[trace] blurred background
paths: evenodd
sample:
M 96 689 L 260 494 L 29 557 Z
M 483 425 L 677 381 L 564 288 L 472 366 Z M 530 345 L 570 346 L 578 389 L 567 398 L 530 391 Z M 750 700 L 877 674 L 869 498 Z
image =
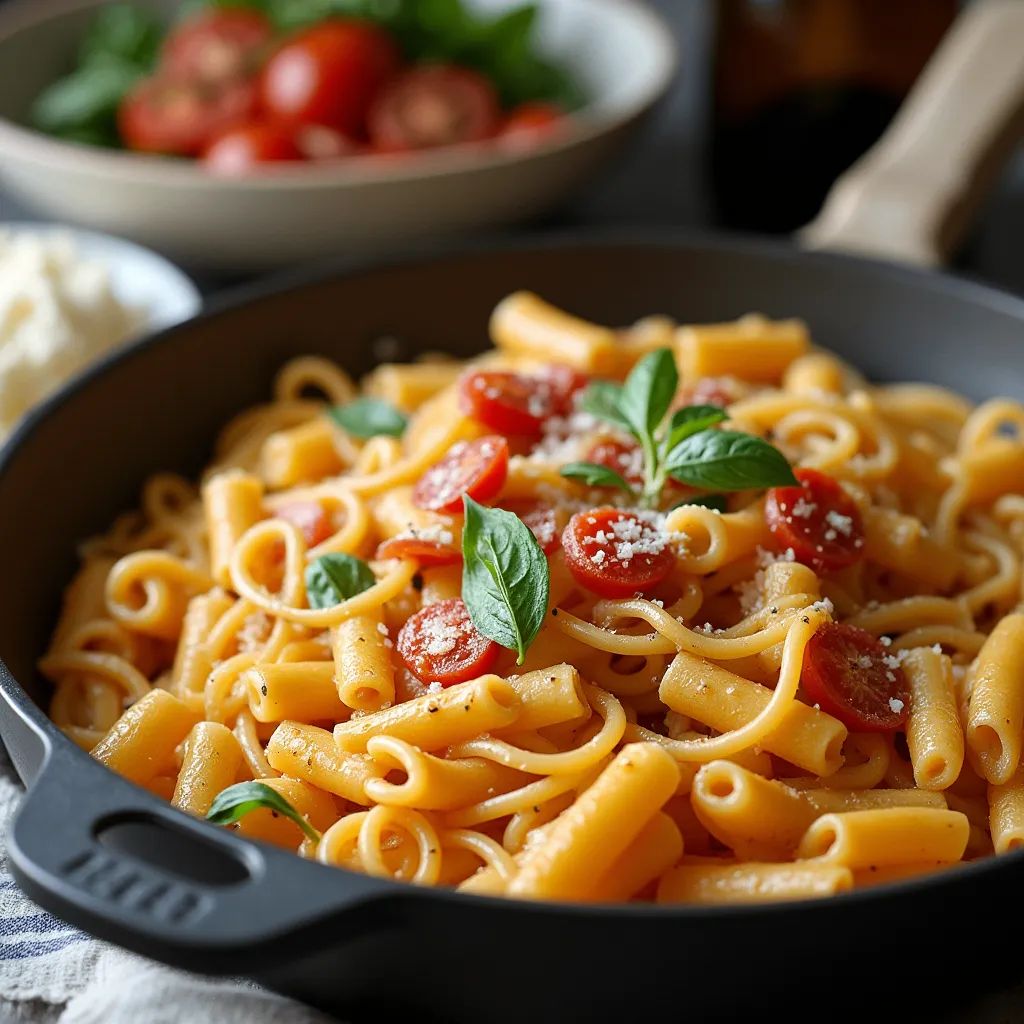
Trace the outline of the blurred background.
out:
M 599 224 L 649 224 L 779 233 L 790 231 L 813 218 L 831 182 L 880 135 L 963 3 L 946 0 L 648 0 L 672 28 L 679 47 L 679 69 L 670 91 L 624 154 L 585 190 L 542 220 L 546 225 Z M 955 256 L 954 266 L 1010 289 L 1024 291 L 1024 157 L 1022 152 L 1006 168 L 965 244 Z M 35 213 L 9 197 L 0 184 L 0 221 L 30 217 Z M 207 290 L 238 274 L 200 273 L 200 282 Z M 44 7 L 51 0 L 32 0 L 33 7 Z
M 748 232 L 787 233 L 812 219 L 833 180 L 879 137 L 963 3 L 949 0 L 649 0 L 673 31 L 679 50 L 679 68 L 669 92 L 618 160 L 540 221 L 549 227 L 585 224 L 672 225 L 691 228 L 719 227 Z M 1024 153 L 1020 152 L 1006 168 L 966 241 L 955 256 L 954 267 L 1017 291 L 1024 290 Z M 12 198 L 0 183 L 0 221 L 33 217 L 37 211 Z M 199 272 L 205 291 L 240 274 Z M 32 0 L 33 8 L 44 8 L 52 0 Z M 11 0 L 0 0 L 1 13 Z

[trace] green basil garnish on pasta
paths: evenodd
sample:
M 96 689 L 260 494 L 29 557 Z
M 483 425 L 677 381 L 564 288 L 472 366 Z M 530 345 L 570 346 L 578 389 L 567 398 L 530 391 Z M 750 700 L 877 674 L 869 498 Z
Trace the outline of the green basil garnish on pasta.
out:
M 474 626 L 485 637 L 518 654 L 518 665 L 522 663 L 546 616 L 550 583 L 548 562 L 533 533 L 514 513 L 481 505 L 464 494 L 464 508 L 462 597 Z
M 224 826 L 233 824 L 252 811 L 262 808 L 266 808 L 294 821 L 308 838 L 318 843 L 321 834 L 277 791 L 264 783 L 251 781 L 236 784 L 222 791 L 214 800 L 207 815 L 207 820 L 216 825 Z
M 630 433 L 632 428 L 619 409 L 623 389 L 621 385 L 610 381 L 598 380 L 587 386 L 578 404 L 581 410 Z
M 684 440 L 668 454 L 665 466 L 667 473 L 675 479 L 692 486 L 711 491 L 729 491 L 798 485 L 791 467 L 781 452 L 766 441 L 754 435 L 729 431 L 705 430 Z
M 360 439 L 367 439 L 377 436 L 401 437 L 409 423 L 407 417 L 388 403 L 372 397 L 360 397 L 346 405 L 332 407 L 327 414 L 349 434 Z
M 685 439 L 726 420 L 728 416 L 724 410 L 716 406 L 699 405 L 684 407 L 673 413 L 662 443 L 662 453 L 669 452 Z
M 665 427 L 661 426 L 675 397 L 679 378 L 672 350 L 666 347 L 653 351 L 639 360 L 621 387 L 611 381 L 593 381 L 582 397 L 580 407 L 598 418 L 628 432 L 640 445 L 643 457 L 643 484 L 639 505 L 650 508 L 657 507 L 667 480 L 672 478 L 703 490 L 734 491 L 795 484 L 796 480 L 787 460 L 777 449 L 757 436 L 712 429 L 729 418 L 724 408 L 708 405 L 687 406 L 676 410 Z M 588 463 L 572 463 L 562 469 L 562 475 L 583 480 L 593 486 L 629 487 L 619 474 Z
M 621 489 L 632 495 L 634 491 L 618 472 L 604 465 L 586 462 L 574 462 L 563 465 L 559 472 L 561 476 L 570 479 L 577 480 L 590 487 L 613 487 Z
M 678 375 L 672 351 L 666 347 L 650 353 L 639 360 L 626 379 L 619 403 L 619 410 L 641 444 L 653 439 L 653 435 L 664 418 L 675 396 L 678 384 Z
M 345 553 L 332 553 L 319 556 L 308 565 L 305 572 L 305 580 L 308 604 L 311 609 L 323 609 L 333 607 L 373 587 L 378 582 L 369 565 L 356 557 Z

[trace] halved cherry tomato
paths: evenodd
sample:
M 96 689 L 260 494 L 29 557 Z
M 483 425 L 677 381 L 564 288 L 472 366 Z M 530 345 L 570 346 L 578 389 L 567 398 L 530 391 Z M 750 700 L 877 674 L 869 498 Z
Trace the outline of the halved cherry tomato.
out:
M 351 137 L 362 136 L 368 110 L 375 95 L 399 68 L 400 56 L 397 46 L 387 33 L 369 22 L 330 17 L 286 42 L 268 62 L 262 74 L 261 93 L 264 109 L 274 118 L 292 123 L 315 124 L 333 128 Z
M 575 396 L 587 387 L 589 380 L 588 376 L 568 364 L 555 363 L 548 366 L 537 375 L 549 383 L 551 390 L 551 399 L 557 415 L 567 415 L 573 410 Z
M 664 535 L 655 530 L 649 522 L 629 512 L 610 508 L 603 508 L 575 514 L 563 532 L 562 541 L 567 565 L 579 584 L 592 592 L 606 598 L 625 598 L 650 589 L 665 580 L 671 572 L 675 563 L 675 555 Z
M 404 73 L 381 92 L 370 109 L 367 124 L 370 139 L 375 148 L 384 152 L 402 152 L 488 139 L 497 134 L 501 125 L 500 101 L 492 82 L 477 71 L 461 67 L 434 65 L 414 68 Z
M 396 648 L 405 665 L 421 680 L 448 686 L 469 680 L 485 673 L 494 665 L 500 650 L 499 645 L 480 634 L 473 625 L 467 608 L 461 598 L 451 598 L 427 606 L 409 618 L 398 634 Z
M 440 541 L 410 536 L 397 536 L 384 541 L 378 548 L 376 554 L 377 559 L 415 559 L 423 566 L 436 566 L 452 564 L 462 561 L 463 553 L 451 544 L 445 544 Z
M 210 140 L 224 131 L 252 118 L 257 100 L 255 85 L 242 80 L 233 80 L 219 84 L 177 81 L 166 77 L 143 79 L 122 99 L 118 112 L 118 124 L 120 135 L 128 148 L 137 151 L 182 156 L 198 156 Z
M 634 488 L 642 488 L 644 481 L 644 460 L 642 450 L 638 443 L 615 440 L 604 440 L 593 445 L 586 454 L 584 461 L 607 467 L 618 473 Z
M 502 508 L 515 514 L 532 532 L 545 555 L 550 555 L 560 547 L 560 539 L 557 529 L 556 513 L 552 506 L 543 501 L 530 499 L 515 499 L 502 502 Z
M 863 732 L 893 731 L 905 723 L 910 709 L 911 691 L 905 675 L 894 656 L 873 636 L 860 628 L 848 624 L 828 623 L 819 627 L 806 646 L 802 667 L 801 684 L 809 699 L 827 713 L 837 718 L 851 729 Z
M 172 28 L 163 45 L 161 56 L 162 71 L 179 80 L 218 83 L 248 77 L 259 69 L 273 39 L 273 28 L 269 20 L 256 10 L 239 8 L 209 10 L 189 18 Z
M 442 459 L 427 470 L 414 487 L 412 495 L 413 504 L 420 508 L 433 511 L 460 512 L 463 508 L 462 495 L 467 494 L 476 501 L 484 503 L 496 496 L 504 485 L 508 470 L 509 448 L 506 439 L 497 435 L 490 435 L 473 441 L 456 443 Z
M 228 176 L 244 175 L 260 165 L 268 163 L 301 161 L 306 158 L 297 143 L 294 130 L 268 122 L 253 122 L 230 129 L 216 137 L 206 148 L 202 160 L 213 173 Z
M 502 131 L 502 137 L 519 136 L 532 141 L 549 134 L 560 126 L 564 118 L 564 111 L 557 104 L 540 101 L 523 103 L 513 109 L 506 119 Z
M 314 501 L 299 501 L 281 507 L 274 513 L 275 517 L 286 520 L 300 530 L 304 537 L 307 547 L 314 547 L 332 535 L 334 529 L 322 505 Z
M 729 377 L 704 377 L 683 391 L 683 405 L 712 405 L 725 409 L 739 398 L 735 385 Z
M 765 506 L 765 517 L 779 550 L 792 549 L 796 560 L 820 573 L 840 569 L 854 564 L 863 558 L 864 530 L 861 515 L 853 500 L 835 479 L 814 469 L 798 469 L 795 474 L 801 486 L 779 487 L 768 490 Z
M 575 394 L 586 386 L 587 378 L 572 368 L 561 364 L 554 364 L 540 374 L 526 375 L 503 371 L 475 371 L 465 374 L 459 381 L 460 404 L 464 412 L 491 429 L 510 435 L 536 435 L 541 432 L 544 422 L 552 416 L 564 416 L 571 412 Z

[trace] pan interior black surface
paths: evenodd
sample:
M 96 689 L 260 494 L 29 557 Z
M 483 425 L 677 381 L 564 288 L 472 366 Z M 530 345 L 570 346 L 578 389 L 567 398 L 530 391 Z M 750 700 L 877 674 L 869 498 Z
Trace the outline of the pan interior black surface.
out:
M 0 567 L 0 656 L 14 678 L 41 704 L 45 694 L 34 669 L 52 628 L 60 592 L 75 568 L 75 545 L 136 503 L 143 479 L 162 468 L 194 476 L 208 459 L 215 434 L 241 408 L 268 399 L 273 374 L 288 358 L 309 353 L 329 355 L 358 376 L 379 362 L 439 349 L 463 357 L 486 346 L 489 313 L 500 299 L 515 289 L 532 289 L 559 306 L 598 322 L 622 326 L 651 313 L 667 313 L 684 322 L 733 319 L 748 312 L 807 319 L 816 342 L 843 355 L 874 379 L 932 381 L 980 399 L 1000 395 L 1024 400 L 1024 302 L 971 284 L 892 268 L 756 244 L 656 239 L 610 243 L 572 241 L 450 256 L 426 265 L 396 265 L 247 297 L 124 354 L 51 403 L 20 435 L 0 467 L 0 535 L 8 540 Z M 758 1002 L 757 985 L 785 975 L 785 958 L 771 949 L 819 948 L 824 920 L 842 959 L 869 948 L 926 963 L 906 952 L 909 941 L 929 945 L 935 929 L 955 919 L 958 929 L 983 928 L 981 911 L 1024 895 L 1018 859 L 973 873 L 978 885 L 946 885 L 941 902 L 920 885 L 897 897 L 837 901 L 833 908 L 801 906 L 784 911 L 705 915 L 699 919 L 675 915 L 575 914 L 407 892 L 396 897 L 367 886 L 366 900 L 381 898 L 384 911 L 355 914 L 330 932 L 306 906 L 314 866 L 295 861 L 277 873 L 284 891 L 267 897 L 290 904 L 290 915 L 310 918 L 302 939 L 272 957 L 274 909 L 267 904 L 232 923 L 242 935 L 264 928 L 249 967 L 222 956 L 215 964 L 198 946 L 155 940 L 158 931 L 111 922 L 109 909 L 79 899 L 56 908 L 76 907 L 80 922 L 136 949 L 196 969 L 248 970 L 310 1001 L 338 1010 L 353 1006 L 444 1007 L 447 1020 L 480 1019 L 473 1010 L 487 1003 L 486 1020 L 619 1019 L 643 1008 L 673 1008 L 670 985 L 663 995 L 603 991 L 600 980 L 624 971 L 635 979 L 678 971 L 683 962 L 738 1005 Z M 501 1001 L 524 977 L 537 979 L 562 957 L 568 973 L 591 978 L 592 987 L 575 1001 L 566 984 L 525 1002 Z M 436 991 L 426 953 L 443 933 L 450 950 L 478 973 L 458 993 Z M 761 951 L 748 992 L 739 992 L 718 950 Z M 8 716 L 3 736 L 16 747 L 27 730 Z M 388 986 L 387 964 L 406 964 L 403 986 Z M 333 887 L 359 887 L 342 871 Z M 46 816 L 41 807 L 25 828 L 37 828 Z M 695 1003 L 709 1013 L 716 999 L 711 994 Z M 59 780 L 52 779 L 46 799 L 59 797 Z

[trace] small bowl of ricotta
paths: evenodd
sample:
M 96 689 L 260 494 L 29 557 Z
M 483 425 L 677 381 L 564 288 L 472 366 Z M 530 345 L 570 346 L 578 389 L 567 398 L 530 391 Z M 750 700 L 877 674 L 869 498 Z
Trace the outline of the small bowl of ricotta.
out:
M 154 252 L 114 237 L 59 225 L 27 223 L 0 223 L 0 443 L 24 414 L 74 376 L 111 351 L 143 335 L 185 321 L 198 313 L 203 303 L 197 287 L 181 270 Z

